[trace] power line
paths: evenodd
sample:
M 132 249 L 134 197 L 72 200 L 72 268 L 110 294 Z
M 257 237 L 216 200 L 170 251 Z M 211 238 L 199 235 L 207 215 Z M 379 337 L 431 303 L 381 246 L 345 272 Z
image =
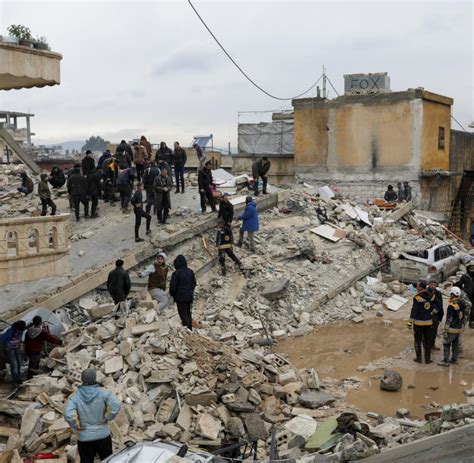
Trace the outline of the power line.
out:
M 468 132 L 467 131 L 456 118 L 452 115 L 451 114 L 451 118 L 461 127 L 464 132 Z
M 277 100 L 286 101 L 298 98 L 302 96 L 312 90 L 319 82 L 323 75 L 321 75 L 315 83 L 311 85 L 308 89 L 301 93 L 293 97 L 289 98 L 284 98 L 275 96 L 268 92 L 252 80 L 247 74 L 237 63 L 227 51 L 214 34 L 200 15 L 190 0 L 187 1 L 201 22 L 218 45 L 225 54 L 229 59 L 247 80 L 258 89 L 265 94 L 270 97 Z
M 332 88 L 338 96 L 340 96 L 339 92 L 336 89 L 332 83 L 329 77 L 326 74 L 326 78 L 330 84 Z

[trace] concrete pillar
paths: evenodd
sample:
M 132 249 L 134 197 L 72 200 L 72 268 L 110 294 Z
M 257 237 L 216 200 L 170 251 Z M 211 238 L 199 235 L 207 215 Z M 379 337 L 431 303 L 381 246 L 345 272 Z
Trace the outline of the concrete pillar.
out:
M 30 119 L 30 115 L 26 116 L 27 134 L 27 145 L 30 146 L 31 146 L 31 132 Z

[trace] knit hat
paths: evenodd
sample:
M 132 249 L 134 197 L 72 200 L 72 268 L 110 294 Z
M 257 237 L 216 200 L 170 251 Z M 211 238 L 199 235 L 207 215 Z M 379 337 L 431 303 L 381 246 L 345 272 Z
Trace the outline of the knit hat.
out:
M 92 385 L 96 384 L 96 372 L 95 370 L 91 368 L 87 368 L 82 372 L 81 376 L 82 384 L 85 385 Z
M 246 204 L 251 203 L 253 200 L 252 196 L 248 195 L 245 200 Z
M 167 257 L 166 253 L 162 252 L 161 252 L 159 253 L 158 253 L 157 257 L 161 256 L 165 261 Z

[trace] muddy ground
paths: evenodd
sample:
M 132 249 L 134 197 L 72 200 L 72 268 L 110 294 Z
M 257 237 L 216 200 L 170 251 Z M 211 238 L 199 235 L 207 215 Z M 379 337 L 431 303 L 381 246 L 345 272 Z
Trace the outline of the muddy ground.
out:
M 338 387 L 345 391 L 347 406 L 365 412 L 373 412 L 392 417 L 398 408 L 408 408 L 412 417 L 422 418 L 428 412 L 439 404 L 464 403 L 469 401 L 463 390 L 474 387 L 474 334 L 469 328 L 464 336 L 465 344 L 465 352 L 459 363 L 448 368 L 437 365 L 442 356 L 442 350 L 433 352 L 433 363 L 428 365 L 414 363 L 413 333 L 407 328 L 406 321 L 409 316 L 411 305 L 407 304 L 395 314 L 386 310 L 383 318 L 379 317 L 366 318 L 364 323 L 340 322 L 321 328 L 316 329 L 308 335 L 279 342 L 274 351 L 287 355 L 295 367 L 302 368 L 313 367 L 319 374 L 321 378 L 331 378 L 337 381 Z M 384 368 L 390 368 L 400 373 L 403 378 L 403 386 L 401 392 L 390 392 L 379 390 L 379 380 Z M 442 348 L 442 338 L 438 336 L 436 344 Z M 349 379 L 356 381 L 343 381 Z

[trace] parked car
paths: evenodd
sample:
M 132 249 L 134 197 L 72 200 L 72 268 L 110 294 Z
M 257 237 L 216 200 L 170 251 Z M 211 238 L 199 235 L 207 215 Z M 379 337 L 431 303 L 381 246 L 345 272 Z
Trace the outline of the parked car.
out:
M 451 246 L 445 243 L 443 243 L 432 247 L 416 251 L 401 253 L 399 258 L 391 261 L 391 274 L 402 282 L 411 283 L 415 283 L 421 280 L 426 280 L 435 279 L 440 282 L 444 281 L 458 270 L 461 258 L 461 254 L 455 252 Z

